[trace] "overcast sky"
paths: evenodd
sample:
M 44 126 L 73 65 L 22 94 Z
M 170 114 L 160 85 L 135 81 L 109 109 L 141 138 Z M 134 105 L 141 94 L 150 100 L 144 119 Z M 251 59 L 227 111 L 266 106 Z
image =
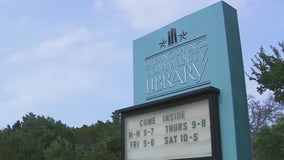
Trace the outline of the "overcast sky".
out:
M 111 113 L 115 110 L 133 105 L 133 95 L 132 44 L 133 40 L 162 27 L 180 18 L 217 2 L 216 0 L 80 0 L 0 0 L 0 130 L 8 124 L 12 125 L 16 120 L 20 120 L 25 114 L 32 112 L 38 115 L 49 116 L 61 121 L 69 126 L 79 127 L 84 124 L 89 125 L 94 124 L 98 120 L 110 120 Z M 231 5 L 237 9 L 238 13 L 240 33 L 245 70 L 249 73 L 251 64 L 250 60 L 259 49 L 261 45 L 270 53 L 270 45 L 277 45 L 278 41 L 284 40 L 284 17 L 284 0 L 226 0 Z M 247 81 L 247 93 L 257 96 L 255 84 Z

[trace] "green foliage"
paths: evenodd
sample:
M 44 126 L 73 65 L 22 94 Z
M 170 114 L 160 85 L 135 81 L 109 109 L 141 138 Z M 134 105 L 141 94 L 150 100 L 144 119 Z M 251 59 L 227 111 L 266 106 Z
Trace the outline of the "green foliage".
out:
M 83 152 L 82 150 L 78 145 L 70 143 L 70 142 L 63 138 L 57 138 L 46 150 L 45 148 L 44 155 L 45 159 L 50 160 L 77 160 L 81 158 Z
M 256 156 L 257 160 L 284 160 L 284 117 L 280 118 L 276 125 L 275 125 L 271 127 L 267 126 L 262 128 L 253 144 L 254 148 L 256 152 Z
M 22 121 L 18 121 L 10 127 L 10 126 L 0 131 L 0 160 L 88 160 L 92 159 L 107 160 L 119 160 L 120 158 L 121 147 L 120 123 L 119 115 L 113 114 L 113 122 L 107 121 L 106 123 L 99 121 L 95 124 L 90 126 L 85 125 L 80 128 L 76 128 L 76 129 L 68 127 L 64 124 L 49 117 L 37 116 L 33 113 L 29 113 L 22 118 Z
M 0 143 L 1 147 L 0 148 L 0 159 L 7 160 L 13 159 L 22 160 L 20 159 L 27 160 L 25 159 L 34 160 L 40 160 L 44 159 L 43 151 L 60 135 L 68 135 L 68 129 L 65 125 L 60 122 L 56 122 L 50 117 L 45 118 L 44 116 L 37 116 L 33 113 L 29 113 L 22 118 L 23 121 L 21 123 L 19 120 L 10 128 L 4 130 L 1 136 Z
M 19 134 L 18 131 L 11 131 L 13 130 L 9 128 L 2 131 L 1 130 L 0 141 L 0 159 L 3 160 L 22 160 L 26 159 L 24 157 L 25 154 L 24 149 L 25 151 L 24 137 Z
M 120 128 L 121 128 L 118 114 L 113 114 L 112 118 L 114 118 L 112 122 L 109 121 L 105 122 L 99 121 L 94 125 L 88 126 L 84 126 L 75 130 L 76 143 L 79 144 L 86 151 L 82 159 L 87 160 L 91 159 L 110 160 L 119 160 L 121 157 L 121 139 Z
M 249 75 L 250 80 L 252 80 L 256 81 L 259 85 L 256 90 L 261 94 L 268 90 L 272 91 L 275 97 L 275 101 L 277 102 L 284 103 L 284 60 L 282 56 L 281 58 L 281 52 L 275 47 L 271 46 L 272 52 L 273 50 L 273 55 L 269 55 L 265 53 L 265 51 L 261 46 L 260 51 L 257 55 L 255 55 L 254 59 L 252 59 L 253 65 L 254 66 L 250 68 L 252 72 L 250 77 Z M 283 55 L 284 52 L 284 41 L 282 43 L 278 43 L 281 49 Z
M 91 157 L 95 159 L 106 160 L 119 160 L 121 156 L 120 155 L 121 145 L 120 130 L 120 126 L 115 124 L 115 123 L 108 122 L 104 123 L 100 121 L 98 121 L 96 125 L 92 126 L 94 130 L 98 131 L 102 131 L 96 133 L 96 143 L 93 143 L 93 145 L 92 150 L 91 150 L 85 154 L 85 156 L 86 160 L 91 158 L 89 157 Z

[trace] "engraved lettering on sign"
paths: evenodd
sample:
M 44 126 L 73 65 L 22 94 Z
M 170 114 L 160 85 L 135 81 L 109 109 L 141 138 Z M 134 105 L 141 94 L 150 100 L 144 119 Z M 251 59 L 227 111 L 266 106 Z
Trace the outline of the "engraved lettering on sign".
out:
M 169 49 L 156 54 L 145 59 L 144 67 L 145 71 L 146 91 L 147 96 L 153 96 L 153 95 L 176 90 L 185 86 L 193 86 L 202 82 L 202 79 L 204 75 L 208 61 L 208 57 L 207 53 L 208 49 L 207 43 L 206 36 L 203 36 L 194 40 L 186 42 Z

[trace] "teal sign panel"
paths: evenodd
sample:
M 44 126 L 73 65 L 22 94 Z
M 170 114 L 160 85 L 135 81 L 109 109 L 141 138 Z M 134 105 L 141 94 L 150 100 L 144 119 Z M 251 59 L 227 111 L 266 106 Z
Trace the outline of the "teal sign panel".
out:
M 220 89 L 219 102 L 219 109 L 221 136 L 222 154 L 223 159 L 228 160 L 246 160 L 251 159 L 251 148 L 249 135 L 245 83 L 238 24 L 236 9 L 222 1 L 215 4 L 176 21 L 162 28 L 144 36 L 138 39 L 133 42 L 134 54 L 134 104 L 137 105 L 193 91 L 207 87 L 214 87 Z

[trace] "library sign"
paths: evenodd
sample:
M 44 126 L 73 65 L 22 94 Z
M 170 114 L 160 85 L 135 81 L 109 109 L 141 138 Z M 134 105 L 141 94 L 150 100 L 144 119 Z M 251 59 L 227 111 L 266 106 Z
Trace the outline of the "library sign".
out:
M 198 92 L 184 94 L 159 101 L 155 101 L 147 104 L 139 105 L 123 109 L 118 112 L 122 112 L 123 132 L 123 145 L 124 149 L 123 153 L 124 159 L 131 160 L 154 159 L 156 160 L 161 159 L 182 159 L 187 158 L 196 159 L 201 157 L 210 159 L 220 157 L 221 152 L 220 142 L 218 110 L 218 89 L 210 87 L 197 91 Z
M 251 149 L 248 118 L 247 100 L 244 76 L 244 72 L 241 49 L 237 17 L 237 11 L 222 0 L 206 8 L 184 17 L 133 41 L 133 58 L 134 106 L 118 110 L 121 116 L 122 128 L 122 160 L 163 160 L 167 159 L 214 160 L 251 160 Z

